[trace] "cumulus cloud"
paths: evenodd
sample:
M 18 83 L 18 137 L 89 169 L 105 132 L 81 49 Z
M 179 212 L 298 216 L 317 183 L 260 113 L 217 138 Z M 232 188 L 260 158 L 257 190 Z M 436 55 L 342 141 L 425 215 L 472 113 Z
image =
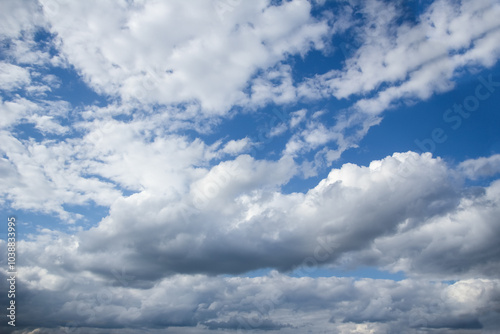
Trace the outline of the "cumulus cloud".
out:
M 30 74 L 28 70 L 24 68 L 14 65 L 2 62 L 0 65 L 0 89 L 8 90 L 12 90 L 17 89 L 30 83 L 31 81 Z
M 312 87 L 324 86 L 324 94 L 334 94 L 338 99 L 371 92 L 382 84 L 388 84 L 388 88 L 383 89 L 372 98 L 359 100 L 356 105 L 364 112 L 379 113 L 388 108 L 392 102 L 403 97 L 416 97 L 425 99 L 436 92 L 450 89 L 453 84 L 451 80 L 454 76 L 454 72 L 467 64 L 474 63 L 485 66 L 492 66 L 498 57 L 499 47 L 490 41 L 498 38 L 500 25 L 496 19 L 500 10 L 500 6 L 488 0 L 455 2 L 443 0 L 433 2 L 420 16 L 414 27 L 409 22 L 401 25 L 395 24 L 401 15 L 395 3 L 391 5 L 381 1 L 368 1 L 362 11 L 367 22 L 361 29 L 362 44 L 353 55 L 346 60 L 345 68 L 341 71 L 335 70 L 315 78 L 316 82 L 306 83 Z
M 489 256 L 498 250 L 496 209 L 488 204 L 498 200 L 498 182 L 480 191 L 466 192 L 457 185 L 455 172 L 440 159 L 409 152 L 394 155 L 372 163 L 366 167 L 348 164 L 331 171 L 329 175 L 306 193 L 283 194 L 280 189 L 297 171 L 292 159 L 284 158 L 275 162 L 258 161 L 246 155 L 219 164 L 209 170 L 199 171 L 189 189 L 161 193 L 151 188 L 127 197 L 118 198 L 111 205 L 110 213 L 98 226 L 77 234 L 77 247 L 70 252 L 66 249 L 64 265 L 70 271 L 88 270 L 100 275 L 109 275 L 108 267 L 113 263 L 127 263 L 131 274 L 144 283 L 177 273 L 236 274 L 256 269 L 270 267 L 286 271 L 305 265 L 378 265 L 396 271 L 401 270 L 410 275 L 441 275 L 448 280 L 477 275 L 494 276 L 498 263 Z M 39 255 L 37 242 L 55 242 L 51 239 L 41 239 L 32 243 L 23 256 L 33 265 L 50 265 L 49 258 Z M 435 256 L 443 251 L 450 255 L 445 258 Z M 472 220 L 476 222 L 472 227 L 468 222 Z
M 251 145 L 250 139 L 248 137 L 238 140 L 231 140 L 225 144 L 222 150 L 223 153 L 225 153 L 233 155 L 240 153 L 246 149 L 248 149 Z
M 500 173 L 500 155 L 496 154 L 489 157 L 483 157 L 476 159 L 470 159 L 460 163 L 459 168 L 468 178 L 473 179 L 477 179 L 483 177 L 490 177 Z
M 291 113 L 290 126 L 291 127 L 293 128 L 303 121 L 307 113 L 307 110 L 303 109 Z
M 452 279 L 459 277 L 495 276 L 499 269 L 499 263 L 492 258 L 498 257 L 500 250 L 495 235 L 499 233 L 500 226 L 496 218 L 499 213 L 497 203 L 500 183 L 495 182 L 485 189 L 478 189 L 465 195 L 460 201 L 457 207 L 443 215 L 431 216 L 421 226 L 414 227 L 415 221 L 408 218 L 398 229 L 398 233 L 375 239 L 370 249 L 352 256 L 348 261 L 372 261 L 393 271 L 401 270 L 413 275 L 424 275 L 441 279 Z
M 384 280 L 341 278 L 293 278 L 274 272 L 267 276 L 254 278 L 226 277 L 213 277 L 201 275 L 177 275 L 160 281 L 152 287 L 143 289 L 131 288 L 128 284 L 134 280 L 117 275 L 111 285 L 91 276 L 67 276 L 59 281 L 57 289 L 51 291 L 50 286 L 35 287 L 27 280 L 35 280 L 37 276 L 20 276 L 19 286 L 32 292 L 18 301 L 33 305 L 29 310 L 23 311 L 26 326 L 43 332 L 51 327 L 52 332 L 76 331 L 80 327 L 90 333 L 101 333 L 100 324 L 105 323 L 108 327 L 121 329 L 140 327 L 143 322 L 167 332 L 182 332 L 183 327 L 190 333 L 208 329 L 217 333 L 226 330 L 281 330 L 287 333 L 302 333 L 306 331 L 330 331 L 337 333 L 365 332 L 369 329 L 378 332 L 404 331 L 412 334 L 424 330 L 434 333 L 452 328 L 465 328 L 479 331 L 496 329 L 498 324 L 500 285 L 498 280 L 475 279 L 459 281 L 451 284 L 404 280 L 399 282 Z
M 200 1 L 195 4 L 181 1 L 166 3 L 157 2 L 108 4 L 96 2 L 82 4 L 60 1 L 41 1 L 44 15 L 53 33 L 62 41 L 61 50 L 70 62 L 80 71 L 91 87 L 98 91 L 119 96 L 126 100 L 137 100 L 141 103 L 181 103 L 195 100 L 209 113 L 222 114 L 234 104 L 245 98 L 243 91 L 248 80 L 259 70 L 268 71 L 266 78 L 274 77 L 272 68 L 288 54 L 305 54 L 312 48 L 321 49 L 324 45 L 323 39 L 330 33 L 328 22 L 317 20 L 310 15 L 311 5 L 308 1 L 298 0 L 284 2 L 278 6 L 262 1 L 224 3 L 231 10 L 221 10 L 221 4 L 216 1 Z M 255 82 L 255 92 L 259 91 L 264 83 Z M 76 22 L 82 28 L 77 32 L 72 28 Z M 256 97 L 254 103 L 258 103 L 266 97 Z M 281 99 L 290 99 L 280 93 Z M 280 22 L 279 28 L 275 23 Z
M 19 333 L 81 332 L 90 333 L 130 333 L 148 326 L 147 332 L 225 333 L 241 329 L 289 333 L 318 332 L 351 333 L 442 333 L 457 329 L 475 333 L 499 328 L 500 182 L 493 179 L 500 170 L 499 155 L 467 160 L 455 166 L 427 153 L 395 153 L 364 164 L 348 163 L 327 168 L 349 148 L 355 148 L 371 127 L 382 122 L 383 111 L 403 101 L 426 98 L 452 88 L 460 70 L 494 65 L 498 58 L 499 9 L 496 1 L 435 1 L 409 21 L 398 4 L 407 2 L 367 1 L 334 2 L 297 0 L 276 2 L 264 0 L 74 2 L 61 0 L 3 1 L 0 6 L 0 40 L 5 56 L 0 64 L 0 207 L 49 214 L 69 224 L 86 218 L 72 211 L 71 206 L 110 210 L 88 230 L 78 226 L 69 234 L 45 226 L 18 241 L 19 275 L 19 318 L 25 321 Z M 405 275 L 403 281 L 328 277 L 290 277 L 292 272 L 301 276 L 314 276 L 317 268 L 338 270 L 367 266 Z M 344 52 L 342 65 L 301 74 L 296 65 L 311 55 L 331 60 L 333 52 Z M 267 141 L 253 135 L 252 121 L 276 105 L 266 130 Z M 223 122 L 252 120 L 222 136 L 218 132 Z M 334 43 L 339 32 L 347 34 L 351 51 Z M 5 258 L 0 258 L 0 278 L 6 284 Z M 297 190 L 300 176 L 316 178 Z M 244 277 L 253 270 L 271 272 L 259 277 Z M 7 243 L 0 239 L 0 249 L 5 252 Z M 469 185 L 480 178 L 481 185 Z M 309 108 L 308 102 L 321 101 Z
M 97 227 L 72 235 L 43 229 L 38 236 L 18 243 L 18 253 L 21 260 L 20 288 L 35 292 L 19 301 L 33 305 L 27 326 L 77 326 L 92 328 L 103 322 L 130 328 L 145 322 L 161 327 L 196 326 L 200 329 L 222 330 L 242 328 L 268 330 L 281 328 L 292 333 L 308 328 L 314 331 L 329 329 L 344 333 L 367 330 L 384 331 L 457 328 L 495 328 L 498 309 L 498 282 L 494 279 L 498 269 L 498 214 L 499 182 L 473 192 L 461 188 L 456 181 L 457 174 L 439 158 L 409 152 L 395 154 L 365 166 L 346 164 L 332 172 L 307 193 L 282 193 L 279 188 L 294 175 L 294 160 L 284 158 L 276 162 L 258 161 L 245 154 L 198 172 L 186 192 L 159 193 L 152 188 L 114 201 L 109 214 Z M 414 279 L 398 282 L 382 280 L 354 280 L 350 278 L 292 278 L 284 274 L 272 273 L 269 277 L 250 278 L 211 276 L 270 267 L 285 272 L 293 269 L 311 272 L 316 265 L 341 266 L 375 265 L 394 271 L 401 270 Z M 452 285 L 429 283 L 428 278 L 459 280 Z M 44 308 L 44 320 L 40 318 L 39 306 Z M 491 278 L 475 279 L 478 275 Z
M 344 67 L 305 79 L 297 85 L 297 95 L 303 98 L 315 99 L 332 95 L 338 99 L 351 99 L 356 101 L 349 107 L 348 117 L 338 116 L 338 122 L 335 130 L 336 140 L 340 148 L 330 153 L 334 161 L 348 148 L 355 147 L 371 126 L 379 124 L 382 112 L 404 103 L 412 103 L 416 100 L 426 100 L 435 94 L 445 92 L 453 88 L 463 72 L 471 67 L 491 67 L 496 63 L 500 53 L 500 47 L 494 41 L 499 39 L 500 27 L 497 18 L 500 13 L 500 4 L 489 0 L 460 2 L 444 0 L 433 1 L 428 7 L 422 7 L 415 20 L 401 24 L 404 6 L 398 6 L 399 2 L 369 1 L 353 4 L 351 12 L 353 22 L 361 15 L 364 23 L 354 27 L 356 39 L 348 42 L 354 50 L 351 54 L 344 51 L 346 58 Z M 345 136 L 351 129 L 363 129 L 354 136 Z M 347 46 L 342 44 L 339 49 L 344 50 Z
M 3 1 L 0 5 L 0 38 L 15 38 L 20 36 L 25 31 L 31 32 L 34 30 L 34 26 L 43 22 L 43 19 L 37 10 L 37 2 L 29 0 L 18 1 L 12 0 Z
M 82 166 L 77 163 L 70 165 L 64 163 L 64 159 L 70 160 L 75 154 L 72 144 L 64 143 L 55 144 L 48 141 L 40 143 L 32 142 L 22 142 L 4 132 L 0 132 L 0 136 L 3 144 L 0 152 L 8 158 L 10 169 L 9 173 L 2 176 L 5 185 L 2 189 L 2 196 L 11 202 L 12 207 L 20 209 L 28 209 L 46 213 L 58 213 L 64 220 L 72 221 L 75 217 L 63 208 L 63 204 L 84 204 L 89 201 L 93 201 L 99 205 L 110 205 L 115 198 L 122 194 L 108 182 L 100 180 L 96 177 L 82 177 Z

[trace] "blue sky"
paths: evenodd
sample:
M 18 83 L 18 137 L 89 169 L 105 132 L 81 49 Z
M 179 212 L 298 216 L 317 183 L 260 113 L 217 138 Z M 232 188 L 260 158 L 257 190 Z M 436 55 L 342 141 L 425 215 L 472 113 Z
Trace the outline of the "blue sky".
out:
M 12 215 L 17 218 L 19 312 L 17 333 L 49 333 L 77 328 L 86 333 L 135 333 L 231 333 L 240 330 L 290 333 L 317 332 L 352 333 L 405 332 L 453 333 L 498 330 L 499 282 L 500 139 L 498 106 L 500 101 L 500 3 L 496 0 L 345 0 L 259 0 L 74 2 L 61 0 L 9 0 L 0 2 L 0 209 L 5 220 Z M 0 248 L 6 251 L 6 228 L 0 231 Z M 6 258 L 0 260 L 2 277 L 7 276 Z

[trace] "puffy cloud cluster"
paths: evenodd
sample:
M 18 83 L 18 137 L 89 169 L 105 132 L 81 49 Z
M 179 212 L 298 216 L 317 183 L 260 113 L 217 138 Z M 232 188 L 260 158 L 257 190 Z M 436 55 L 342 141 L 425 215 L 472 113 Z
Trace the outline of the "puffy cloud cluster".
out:
M 460 174 L 429 154 L 396 153 L 366 166 L 347 164 L 331 171 L 329 175 L 306 193 L 281 193 L 280 188 L 294 173 L 294 161 L 288 158 L 273 162 L 255 160 L 246 154 L 223 162 L 197 175 L 190 187 L 183 192 L 158 192 L 151 188 L 113 202 L 109 215 L 97 227 L 71 235 L 43 229 L 31 239 L 18 242 L 20 290 L 29 291 L 19 302 L 31 305 L 26 311 L 27 327 L 68 327 L 77 326 L 96 333 L 101 325 L 131 328 L 146 323 L 153 327 L 170 327 L 177 332 L 179 326 L 202 332 L 245 329 L 280 330 L 288 333 L 329 330 L 337 333 L 395 331 L 417 332 L 422 329 L 434 332 L 451 328 L 494 329 L 498 324 L 500 287 L 497 279 L 500 226 L 498 222 L 500 181 L 485 188 L 463 188 L 458 181 Z M 402 281 L 343 278 L 294 278 L 283 274 L 292 269 L 307 274 L 313 273 L 316 265 L 353 267 L 364 265 L 378 266 L 392 271 L 402 271 L 410 278 Z M 281 270 L 262 277 L 229 277 L 219 274 L 238 273 L 269 267 Z M 457 280 L 454 284 L 432 283 L 428 280 Z
M 392 103 L 403 97 L 414 97 L 425 99 L 437 92 L 452 88 L 455 72 L 467 65 L 491 66 L 496 63 L 500 50 L 496 41 L 499 37 L 500 25 L 497 18 L 500 12 L 500 4 L 490 0 L 472 1 L 457 1 L 439 0 L 432 3 L 418 18 L 417 22 L 398 24 L 402 14 L 397 3 L 389 4 L 382 1 L 368 1 L 361 11 L 367 22 L 361 28 L 359 35 L 362 40 L 361 45 L 352 56 L 347 59 L 343 70 L 334 70 L 314 78 L 303 89 L 304 93 L 314 95 L 316 87 L 324 87 L 320 94 L 332 94 L 338 98 L 347 98 L 353 95 L 369 94 L 383 84 L 389 87 L 381 89 L 374 97 L 361 99 L 355 104 L 361 111 L 377 114 L 387 109 Z
M 458 166 L 466 176 L 472 179 L 475 179 L 483 177 L 491 177 L 497 175 L 500 171 L 500 154 L 496 154 L 489 157 L 484 157 L 476 159 L 470 159 L 463 162 Z
M 331 33 L 327 21 L 314 19 L 310 14 L 311 5 L 308 1 L 298 0 L 284 2 L 278 5 L 271 5 L 269 1 L 200 1 L 194 2 L 176 1 L 165 3 L 161 1 L 104 3 L 99 1 L 79 3 L 69 1 L 43 0 L 41 4 L 51 32 L 57 35 L 61 42 L 61 50 L 69 62 L 79 70 L 91 87 L 98 91 L 120 97 L 128 102 L 173 104 L 197 101 L 205 112 L 221 115 L 234 104 L 243 102 L 246 98 L 243 92 L 249 80 L 260 70 L 266 71 L 285 58 L 289 54 L 305 54 L 311 49 L 320 49 L 324 47 L 324 39 Z
M 497 42 L 500 38 L 500 24 L 497 18 L 500 14 L 500 5 L 497 1 L 485 0 L 466 0 L 460 1 L 439 0 L 431 2 L 427 7 L 420 7 L 415 21 L 401 21 L 407 10 L 405 3 L 424 3 L 420 1 L 404 1 L 400 2 L 372 1 L 351 2 L 351 17 L 354 22 L 359 15 L 363 18 L 364 24 L 351 26 L 355 39 L 339 44 L 338 48 L 346 57 L 343 69 L 336 69 L 305 79 L 297 84 L 297 96 L 310 99 L 333 96 L 339 99 L 353 100 L 348 116 L 336 115 L 338 122 L 336 126 L 329 130 L 329 142 L 335 143 L 339 148 L 329 154 L 335 161 L 344 150 L 356 145 L 365 135 L 370 127 L 380 123 L 382 112 L 404 103 L 412 103 L 419 100 L 426 100 L 435 94 L 451 90 L 466 71 L 483 67 L 492 67 L 497 61 L 500 55 L 500 47 Z M 357 131 L 353 135 L 348 135 L 353 129 Z M 290 144 L 297 142 L 293 138 Z
M 213 277 L 201 275 L 177 275 L 161 280 L 150 288 L 136 288 L 129 285 L 135 278 L 117 270 L 111 285 L 90 275 L 59 276 L 45 276 L 44 282 L 32 283 L 45 273 L 39 267 L 28 270 L 18 286 L 31 292 L 19 298 L 18 302 L 31 307 L 19 310 L 27 329 L 15 333 L 65 333 L 69 332 L 110 333 L 127 332 L 131 330 L 141 331 L 141 327 L 147 322 L 151 333 L 220 333 L 259 330 L 268 331 L 279 330 L 285 333 L 321 332 L 348 333 L 398 332 L 417 333 L 424 331 L 431 333 L 441 333 L 455 329 L 466 329 L 473 333 L 482 333 L 499 328 L 498 315 L 500 311 L 500 281 L 483 279 L 463 280 L 450 284 L 411 280 L 398 281 L 344 278 L 293 278 L 273 272 L 266 276 L 253 278 L 243 277 Z
M 111 264 L 126 264 L 132 274 L 145 283 L 176 273 L 235 274 L 257 269 L 270 267 L 285 271 L 305 265 L 377 265 L 396 271 L 401 270 L 410 275 L 455 279 L 481 276 L 494 277 L 499 264 L 494 255 L 498 253 L 498 204 L 500 183 L 496 182 L 485 188 L 472 189 L 459 187 L 459 175 L 439 158 L 409 152 L 398 153 L 379 161 L 374 161 L 367 167 L 348 164 L 331 171 L 329 175 L 306 193 L 283 193 L 280 189 L 298 170 L 292 159 L 286 158 L 273 162 L 256 160 L 245 154 L 233 160 L 222 162 L 208 170 L 186 171 L 176 179 L 193 179 L 188 188 L 172 185 L 172 189 L 161 191 L 152 187 L 127 197 L 118 197 L 111 205 L 110 213 L 98 226 L 71 236 L 60 234 L 25 242 L 19 249 L 30 266 L 52 266 L 52 258 L 58 253 L 62 258 L 57 270 L 88 271 L 109 277 Z M 63 251 L 56 247 L 51 254 L 46 247 L 61 241 L 65 246 L 70 237 L 75 246 Z M 46 250 L 40 254 L 40 247 Z
M 275 3 L 263 0 L 250 2 L 221 0 L 197 3 L 148 1 L 144 2 L 119 2 L 115 5 L 98 2 L 76 3 L 60 0 L 5 2 L 6 10 L 14 13 L 18 23 L 2 26 L 0 37 L 9 41 L 7 53 L 13 64 L 0 64 L 0 76 L 8 76 L 2 81 L 5 91 L 25 87 L 29 93 L 44 97 L 53 87 L 41 79 L 28 83 L 40 73 L 19 65 L 50 65 L 74 67 L 93 90 L 140 110 L 159 104 L 172 109 L 175 121 L 226 115 L 236 106 L 253 109 L 271 104 L 290 104 L 299 101 L 335 98 L 339 99 L 350 98 L 352 112 L 334 114 L 336 125 L 327 127 L 318 122 L 305 123 L 289 139 L 283 154 L 305 153 L 332 144 L 333 149 L 323 149 L 318 152 L 328 164 L 338 159 L 345 150 L 356 146 L 372 125 L 380 124 L 382 112 L 402 100 L 425 99 L 433 94 L 453 87 L 457 73 L 471 66 L 492 66 L 498 57 L 498 3 L 490 0 L 456 2 L 445 0 L 438 0 L 426 7 L 422 6 L 413 21 L 405 20 L 405 11 L 412 2 L 360 1 L 338 2 L 328 8 L 327 3 L 298 0 Z M 287 61 L 296 54 L 305 59 L 311 50 L 331 52 L 333 48 L 344 52 L 346 59 L 342 68 L 301 77 Z M 64 134 L 68 131 L 58 119 L 39 117 L 26 120 L 51 133 Z M 332 38 L 347 32 L 353 36 L 348 45 L 355 52 L 345 53 L 346 44 L 331 45 Z M 38 28 L 50 32 L 48 46 L 42 48 L 36 45 L 34 33 Z M 283 134 L 286 127 L 282 126 L 273 132 L 273 136 Z
M 123 333 L 148 327 L 147 332 L 212 333 L 242 330 L 279 330 L 284 333 L 322 332 L 345 333 L 442 333 L 456 329 L 475 333 L 499 328 L 500 181 L 492 179 L 500 172 L 498 155 L 464 161 L 456 167 L 431 154 L 397 153 L 363 166 L 347 163 L 331 170 L 316 185 L 295 193 L 283 190 L 295 177 L 316 175 L 322 158 L 330 164 L 363 138 L 371 126 L 381 123 L 381 112 L 406 97 L 423 99 L 452 87 L 456 72 L 470 65 L 491 66 L 498 59 L 499 5 L 494 1 L 434 1 L 411 23 L 404 20 L 398 1 L 343 1 L 330 7 L 323 1 L 146 1 L 88 2 L 36 0 L 0 2 L 0 40 L 6 48 L 0 67 L 0 205 L 4 208 L 43 212 L 73 224 L 83 217 L 67 208 L 73 206 L 110 208 L 105 217 L 91 228 L 70 234 L 43 228 L 18 243 L 19 267 L 19 316 L 27 327 L 18 333 L 74 332 Z M 279 141 L 284 146 L 262 158 L 247 153 L 263 144 L 247 133 L 217 137 L 218 125 L 239 113 L 250 113 L 270 105 L 293 105 L 293 113 L 269 127 L 268 139 Z M 295 70 L 293 56 L 305 60 L 310 51 L 331 52 L 331 39 L 337 32 L 352 33 L 356 51 L 347 55 L 342 68 L 302 78 Z M 109 101 L 72 105 L 55 94 L 64 80 L 47 69 L 56 66 L 62 71 L 75 69 L 89 87 Z M 377 267 L 392 272 L 402 271 L 407 278 L 401 281 L 328 277 L 289 277 L 291 272 L 314 276 L 316 266 L 327 268 Z M 349 99 L 348 110 L 334 111 L 335 124 L 322 121 L 334 112 L 325 108 L 303 108 L 298 102 L 333 99 Z M 272 268 L 271 274 L 252 278 L 233 275 Z M 5 285 L 5 257 L 0 260 L 0 276 Z M 482 186 L 468 186 L 470 180 L 487 179 Z M 6 243 L 0 239 L 0 250 L 5 251 Z

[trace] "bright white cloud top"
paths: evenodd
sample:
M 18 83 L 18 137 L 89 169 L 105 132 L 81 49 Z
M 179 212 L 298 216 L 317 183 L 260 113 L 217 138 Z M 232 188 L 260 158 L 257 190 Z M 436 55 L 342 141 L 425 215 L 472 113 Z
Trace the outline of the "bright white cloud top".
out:
M 0 1 L 0 205 L 5 225 L 12 214 L 17 218 L 17 327 L 1 322 L 1 332 L 28 333 L 234 333 L 244 331 L 291 333 L 497 333 L 500 327 L 500 142 L 498 104 L 500 100 L 500 2 L 496 0 L 350 0 L 76 1 L 54 0 Z M 2 291 L 8 291 L 7 256 L 1 256 Z M 1 254 L 7 254 L 6 226 L 0 241 Z M 7 294 L 2 292 L 0 299 L 7 306 Z

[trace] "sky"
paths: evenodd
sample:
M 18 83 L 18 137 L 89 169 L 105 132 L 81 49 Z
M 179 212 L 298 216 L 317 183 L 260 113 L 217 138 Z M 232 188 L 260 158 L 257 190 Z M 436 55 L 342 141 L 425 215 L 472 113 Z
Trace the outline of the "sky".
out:
M 10 217 L 16 218 L 16 327 L 9 326 L 4 313 L 0 332 L 21 334 L 70 333 L 362 333 L 498 333 L 500 329 L 500 192 L 500 0 L 168 0 L 67 1 L 63 0 L 0 0 L 0 210 L 3 222 L 0 231 L 0 304 L 8 306 L 7 224 Z

